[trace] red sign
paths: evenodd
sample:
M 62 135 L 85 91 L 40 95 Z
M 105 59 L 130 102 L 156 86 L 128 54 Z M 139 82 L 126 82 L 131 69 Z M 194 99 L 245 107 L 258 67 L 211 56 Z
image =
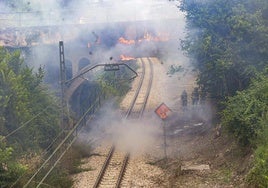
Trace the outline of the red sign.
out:
M 168 107 L 165 103 L 162 103 L 161 105 L 156 108 L 155 112 L 162 120 L 163 118 L 163 120 L 167 118 L 169 113 L 171 112 L 171 109 L 169 108 Z

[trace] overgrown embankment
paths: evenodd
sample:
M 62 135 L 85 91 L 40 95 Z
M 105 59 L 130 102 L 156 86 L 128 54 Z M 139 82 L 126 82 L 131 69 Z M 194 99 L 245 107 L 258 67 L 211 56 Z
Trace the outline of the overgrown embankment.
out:
M 18 180 L 21 175 L 30 171 L 33 167 L 41 158 L 27 164 L 27 159 L 32 158 L 40 154 L 41 151 L 46 151 L 49 147 L 51 143 L 60 132 L 59 122 L 60 112 L 57 100 L 48 90 L 42 82 L 44 74 L 44 70 L 40 67 L 37 72 L 34 72 L 32 68 L 28 67 L 21 58 L 19 50 L 11 53 L 7 50 L 3 48 L 0 48 L 0 102 L 0 139 L 1 137 L 0 146 L 0 174 L 1 178 L 0 183 L 1 187 L 9 187 Z
M 220 0 L 196 1 L 183 0 L 179 8 L 186 13 L 188 31 L 188 35 L 182 43 L 184 50 L 186 50 L 194 62 L 199 71 L 198 83 L 202 91 L 209 93 L 211 97 L 218 102 L 222 118 L 222 123 L 227 130 L 236 137 L 241 146 L 249 148 L 255 151 L 255 159 L 247 176 L 248 184 L 257 187 L 268 187 L 268 160 L 267 155 L 268 151 L 267 140 L 267 115 L 268 97 L 267 74 L 268 46 L 268 24 L 267 19 L 268 1 L 241 0 L 235 1 Z

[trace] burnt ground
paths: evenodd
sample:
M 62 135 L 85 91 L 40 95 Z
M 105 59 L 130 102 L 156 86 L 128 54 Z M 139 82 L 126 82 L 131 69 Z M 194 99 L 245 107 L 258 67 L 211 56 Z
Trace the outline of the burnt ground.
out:
M 239 148 L 234 138 L 230 138 L 224 129 L 217 125 L 216 121 L 210 120 L 204 120 L 199 117 L 192 116 L 192 115 L 186 118 L 182 115 L 180 118 L 177 114 L 176 118 L 166 123 L 167 153 L 168 159 L 166 163 L 163 159 L 154 163 L 165 169 L 168 181 L 169 187 L 192 187 L 205 188 L 210 187 L 212 188 L 247 187 L 244 178 L 249 169 L 249 166 L 252 159 L 252 152 L 244 148 Z M 199 169 L 191 169 L 191 167 L 195 167 Z

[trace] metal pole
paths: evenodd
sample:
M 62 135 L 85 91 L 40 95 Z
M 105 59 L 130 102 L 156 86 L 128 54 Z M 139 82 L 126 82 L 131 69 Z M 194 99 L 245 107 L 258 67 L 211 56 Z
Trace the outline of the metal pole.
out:
M 164 143 L 164 159 L 167 160 L 167 151 L 166 146 L 167 148 L 166 139 L 166 133 L 165 122 L 163 119 L 162 123 L 163 127 L 163 131 Z
M 64 48 L 63 41 L 59 41 L 59 48 L 60 64 L 60 75 L 61 91 L 61 106 L 62 110 L 61 119 L 61 124 L 62 128 L 66 127 L 64 125 L 64 111 L 67 106 L 65 98 L 65 93 L 66 87 L 65 89 L 66 85 L 65 87 L 66 79 L 66 70 L 64 54 Z

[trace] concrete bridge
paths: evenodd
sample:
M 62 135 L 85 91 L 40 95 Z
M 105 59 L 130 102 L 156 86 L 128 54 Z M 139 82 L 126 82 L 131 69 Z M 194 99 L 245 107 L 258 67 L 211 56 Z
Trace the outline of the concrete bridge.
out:
M 68 50 L 68 48 L 65 52 L 65 56 L 66 74 L 66 79 L 69 80 L 75 78 L 75 77 L 77 78 L 76 79 L 66 84 L 67 86 L 65 96 L 67 101 L 69 102 L 72 96 L 75 92 L 83 83 L 88 82 L 87 78 L 85 77 L 76 77 L 76 76 L 80 74 L 85 70 L 93 66 L 92 59 L 91 59 L 88 51 L 89 51 L 86 46 L 80 48 L 73 51 L 73 49 Z
M 85 48 L 87 47 L 85 46 L 74 51 L 71 49 L 69 50 L 65 48 L 65 61 L 66 67 L 68 70 L 67 76 L 69 79 L 78 74 L 79 70 L 86 66 L 90 65 L 92 60 L 91 59 L 89 53 L 89 49 Z M 69 74 L 71 75 L 68 75 Z

